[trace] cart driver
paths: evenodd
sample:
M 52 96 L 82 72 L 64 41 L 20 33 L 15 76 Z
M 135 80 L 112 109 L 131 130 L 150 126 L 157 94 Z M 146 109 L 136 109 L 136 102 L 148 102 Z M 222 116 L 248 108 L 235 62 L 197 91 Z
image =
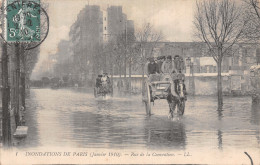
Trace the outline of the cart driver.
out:
M 101 82 L 102 75 L 98 75 L 98 77 L 96 79 L 96 87 L 99 88 L 102 84 L 102 80 Z
M 150 63 L 148 63 L 148 75 L 159 73 L 159 68 L 157 62 L 156 64 L 154 58 L 151 58 L 149 59 Z

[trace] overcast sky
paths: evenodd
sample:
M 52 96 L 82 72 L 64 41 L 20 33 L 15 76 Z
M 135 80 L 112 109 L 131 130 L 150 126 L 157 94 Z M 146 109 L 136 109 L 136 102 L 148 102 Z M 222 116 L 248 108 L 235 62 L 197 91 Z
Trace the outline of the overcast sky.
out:
M 144 23 L 151 23 L 157 30 L 161 30 L 165 37 L 165 40 L 185 42 L 186 41 L 192 41 L 193 13 L 194 8 L 196 1 L 194 0 L 42 0 L 42 2 L 49 3 L 48 13 L 50 20 L 50 28 L 49 34 L 47 38 L 41 46 L 41 52 L 39 61 L 35 69 L 38 70 L 42 61 L 48 57 L 48 55 L 53 54 L 57 51 L 57 47 L 60 40 L 64 39 L 68 39 L 68 33 L 71 25 L 75 22 L 77 15 L 81 9 L 85 7 L 85 5 L 99 5 L 103 11 L 106 9 L 108 5 L 113 6 L 111 5 L 123 6 L 123 12 L 127 15 L 128 19 L 133 20 L 137 30 Z

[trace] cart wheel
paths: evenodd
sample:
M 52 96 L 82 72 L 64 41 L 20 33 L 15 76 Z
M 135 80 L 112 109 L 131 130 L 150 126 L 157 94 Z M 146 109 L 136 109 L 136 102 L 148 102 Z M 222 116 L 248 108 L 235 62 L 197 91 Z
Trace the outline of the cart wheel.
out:
M 97 89 L 98 88 L 94 87 L 94 97 L 97 98 Z
M 150 87 L 146 82 L 145 85 L 144 99 L 146 110 L 147 115 L 151 115 L 151 98 L 150 91 Z
M 183 98 L 181 98 L 177 106 L 178 106 L 178 111 L 180 115 L 183 115 L 184 114 L 185 106 L 185 99 Z

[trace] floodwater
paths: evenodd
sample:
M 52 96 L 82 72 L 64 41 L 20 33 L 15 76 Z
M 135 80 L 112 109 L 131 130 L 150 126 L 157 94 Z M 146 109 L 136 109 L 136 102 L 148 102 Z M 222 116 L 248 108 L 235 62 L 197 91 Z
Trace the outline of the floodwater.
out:
M 164 149 L 169 149 L 173 150 L 198 148 L 203 147 L 220 150 L 231 148 L 241 149 L 247 148 L 260 150 L 260 108 L 255 105 L 252 105 L 250 97 L 224 97 L 224 106 L 222 110 L 217 110 L 217 101 L 215 96 L 204 96 L 188 97 L 185 112 L 183 117 L 176 116 L 172 119 L 168 119 L 168 106 L 166 100 L 156 100 L 154 106 L 152 106 L 152 116 L 147 116 L 140 95 L 130 96 L 121 96 L 117 95 L 109 98 L 94 98 L 92 90 L 74 89 L 31 89 L 27 101 L 26 120 L 26 124 L 29 128 L 27 137 L 21 145 L 23 147 L 42 147 L 46 146 L 92 148 L 117 148 Z

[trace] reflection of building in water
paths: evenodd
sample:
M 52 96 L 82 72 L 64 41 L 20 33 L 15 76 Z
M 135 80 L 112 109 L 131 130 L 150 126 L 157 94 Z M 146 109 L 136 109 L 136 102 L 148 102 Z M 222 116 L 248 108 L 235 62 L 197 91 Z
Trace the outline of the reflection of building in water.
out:
M 252 103 L 251 110 L 251 123 L 256 125 L 260 126 L 260 104 L 254 103 Z
M 184 124 L 181 122 L 174 122 L 167 120 L 163 120 L 165 121 L 150 121 L 145 130 L 145 137 L 147 141 L 147 145 L 148 147 L 157 148 L 165 147 L 173 149 L 185 149 L 186 143 L 186 132 Z
M 258 144 L 260 144 L 260 104 L 258 103 L 254 103 L 253 101 L 251 108 L 251 122 L 252 124 L 257 125 L 258 129 L 255 133 Z

